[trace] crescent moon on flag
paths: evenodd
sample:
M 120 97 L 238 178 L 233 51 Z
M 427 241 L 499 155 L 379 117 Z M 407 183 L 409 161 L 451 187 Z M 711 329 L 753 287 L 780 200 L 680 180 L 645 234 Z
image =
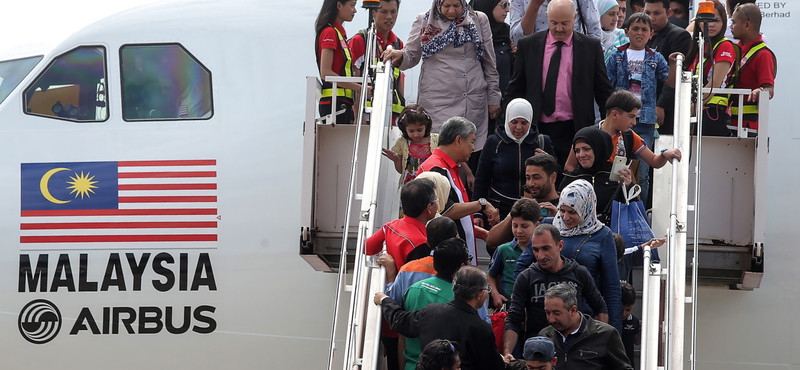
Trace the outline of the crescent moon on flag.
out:
M 69 170 L 68 168 L 54 168 L 45 173 L 40 182 L 40 189 L 43 196 L 49 201 L 53 203 L 60 204 L 64 204 L 70 202 L 70 200 L 63 201 L 56 198 L 50 194 L 49 190 L 49 186 L 48 186 L 50 178 L 57 172 Z

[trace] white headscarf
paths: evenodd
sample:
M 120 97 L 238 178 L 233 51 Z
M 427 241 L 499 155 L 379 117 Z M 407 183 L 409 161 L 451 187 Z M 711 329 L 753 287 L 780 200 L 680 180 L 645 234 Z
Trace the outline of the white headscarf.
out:
M 555 217 L 553 224 L 559 231 L 562 237 L 571 237 L 571 236 L 592 234 L 602 229 L 604 225 L 597 219 L 596 208 L 596 195 L 593 187 L 588 181 L 580 179 L 571 183 L 563 189 L 560 195 L 559 210 Z M 578 214 L 581 220 L 579 224 L 572 228 L 567 228 L 563 220 L 560 209 L 561 205 L 573 208 Z
M 531 104 L 526 99 L 520 98 L 516 98 L 509 103 L 506 109 L 505 131 L 509 138 L 520 145 L 530 132 L 530 127 L 521 138 L 518 139 L 512 135 L 509 123 L 517 118 L 522 118 L 526 120 L 530 123 L 533 122 L 533 110 Z

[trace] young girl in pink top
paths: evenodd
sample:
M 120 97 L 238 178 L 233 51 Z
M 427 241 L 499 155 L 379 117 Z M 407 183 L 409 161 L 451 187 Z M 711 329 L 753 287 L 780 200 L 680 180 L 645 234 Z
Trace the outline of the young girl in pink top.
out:
M 425 108 L 417 104 L 407 106 L 401 113 L 398 124 L 403 136 L 398 139 L 391 150 L 383 149 L 383 155 L 393 161 L 397 172 L 402 174 L 399 185 L 407 183 L 415 178 L 420 166 L 432 153 L 438 145 L 438 134 L 431 133 L 432 121 Z

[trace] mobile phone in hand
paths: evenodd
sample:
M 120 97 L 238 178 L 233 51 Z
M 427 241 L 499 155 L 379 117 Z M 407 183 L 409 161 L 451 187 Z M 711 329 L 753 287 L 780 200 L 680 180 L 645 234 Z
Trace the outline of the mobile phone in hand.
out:
M 614 160 L 609 178 L 612 181 L 620 181 L 621 179 L 619 172 L 621 170 L 629 167 L 627 164 L 627 158 L 623 156 L 616 156 Z

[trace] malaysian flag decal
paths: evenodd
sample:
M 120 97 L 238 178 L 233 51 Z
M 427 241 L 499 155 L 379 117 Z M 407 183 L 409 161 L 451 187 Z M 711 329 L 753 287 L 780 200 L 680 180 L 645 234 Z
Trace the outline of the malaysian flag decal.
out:
M 21 163 L 21 249 L 64 249 L 199 248 L 216 248 L 218 227 L 216 165 L 216 160 L 158 160 L 150 161 L 43 163 Z

